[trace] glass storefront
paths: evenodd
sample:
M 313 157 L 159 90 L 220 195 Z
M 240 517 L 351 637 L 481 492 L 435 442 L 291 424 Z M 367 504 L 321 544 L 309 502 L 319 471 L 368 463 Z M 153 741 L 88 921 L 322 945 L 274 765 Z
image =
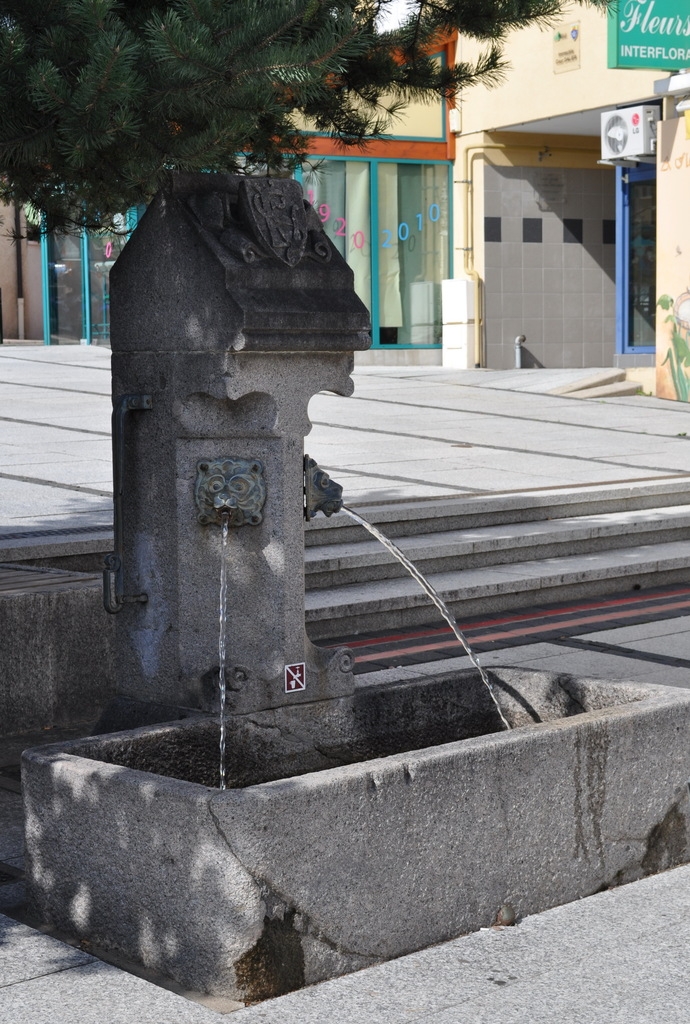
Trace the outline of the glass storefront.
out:
M 110 271 L 141 211 L 132 211 L 116 225 L 117 232 L 94 235 L 75 235 L 53 234 L 41 237 L 45 293 L 49 299 L 44 306 L 44 340 L 50 344 L 109 344 L 110 333 L 109 277 Z
M 329 238 L 353 270 L 356 291 L 371 312 L 374 347 L 424 348 L 441 346 L 441 281 L 451 276 L 450 217 L 450 164 L 445 162 L 317 157 L 300 174 L 304 193 L 315 209 Z M 110 339 L 109 273 L 142 209 L 122 219 L 122 233 L 87 236 L 60 235 L 43 237 L 44 287 L 50 301 L 46 304 L 45 339 L 51 344 L 108 344 Z
M 374 346 L 427 347 L 441 345 L 441 280 L 450 276 L 449 197 L 449 165 L 445 163 L 328 158 L 304 169 L 302 178 L 305 195 L 315 208 L 330 238 L 353 269 L 356 291 L 371 311 Z

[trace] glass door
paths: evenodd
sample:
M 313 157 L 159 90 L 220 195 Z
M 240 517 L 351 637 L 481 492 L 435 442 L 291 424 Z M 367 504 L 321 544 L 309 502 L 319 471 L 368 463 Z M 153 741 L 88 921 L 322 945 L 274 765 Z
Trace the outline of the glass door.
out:
M 50 234 L 45 241 L 47 248 L 47 284 L 49 319 L 49 344 L 79 344 L 86 336 L 83 277 L 82 240 L 80 236 L 67 234 Z
M 655 348 L 656 294 L 656 167 L 648 165 L 627 169 L 620 174 L 620 240 L 618 289 L 619 295 L 619 350 L 625 353 L 653 352 Z

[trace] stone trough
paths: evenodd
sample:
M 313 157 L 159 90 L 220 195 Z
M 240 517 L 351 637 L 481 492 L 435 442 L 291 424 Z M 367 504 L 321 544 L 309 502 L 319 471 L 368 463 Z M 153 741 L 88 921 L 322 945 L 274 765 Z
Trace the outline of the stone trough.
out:
M 496 710 L 474 671 L 449 672 L 441 667 L 417 678 L 412 669 L 370 674 L 346 697 L 235 716 L 228 737 L 229 790 L 217 790 L 217 720 L 205 717 L 121 732 L 27 752 L 23 764 L 31 911 L 46 924 L 163 972 L 187 988 L 246 1001 L 263 999 L 398 956 L 494 923 L 500 906 L 511 903 L 519 918 L 687 861 L 690 693 L 672 688 L 606 682 L 514 669 L 495 669 L 492 680 L 513 729 L 501 732 Z

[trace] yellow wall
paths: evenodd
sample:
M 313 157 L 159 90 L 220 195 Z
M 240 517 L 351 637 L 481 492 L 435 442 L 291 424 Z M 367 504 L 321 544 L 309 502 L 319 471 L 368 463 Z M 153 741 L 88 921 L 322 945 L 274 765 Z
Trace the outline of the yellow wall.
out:
M 657 71 L 612 70 L 607 68 L 607 34 L 606 15 L 594 9 L 573 5 L 570 16 L 559 20 L 556 27 L 568 27 L 576 23 L 580 25 L 580 68 L 560 73 L 554 72 L 553 41 L 555 28 L 534 26 L 511 34 L 505 47 L 505 54 L 510 64 L 502 85 L 492 89 L 479 85 L 465 91 L 460 100 L 461 126 L 463 134 L 496 128 L 601 107 L 634 102 L 654 96 L 654 81 L 667 76 Z M 461 39 L 458 43 L 457 60 L 472 60 L 483 48 L 473 40 Z
M 660 128 L 657 204 L 657 321 L 656 338 L 657 360 L 657 395 L 661 397 L 686 401 L 690 400 L 690 255 L 688 248 L 690 229 L 690 125 L 686 126 L 685 117 L 662 122 Z

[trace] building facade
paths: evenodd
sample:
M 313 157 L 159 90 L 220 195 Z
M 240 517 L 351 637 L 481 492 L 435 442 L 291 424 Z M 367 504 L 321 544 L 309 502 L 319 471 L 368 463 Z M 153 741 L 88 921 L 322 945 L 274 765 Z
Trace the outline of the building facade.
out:
M 547 28 L 536 26 L 511 34 L 505 48 L 510 67 L 498 88 L 475 87 L 464 92 L 453 110 L 442 103 L 409 105 L 390 137 L 373 141 L 360 151 L 346 151 L 326 137 L 311 134 L 309 156 L 297 175 L 332 241 L 353 269 L 356 289 L 372 313 L 372 350 L 358 356 L 358 363 L 504 368 L 515 366 L 517 337 L 523 367 L 619 367 L 648 374 L 658 361 L 659 394 L 688 400 L 690 391 L 690 265 L 670 254 L 684 250 L 690 227 L 690 130 L 677 96 L 664 91 L 677 78 L 675 62 L 690 60 L 690 15 L 682 11 L 688 0 L 622 0 L 610 15 L 577 5 L 563 22 Z M 25 294 L 32 293 L 31 330 L 48 344 L 107 343 L 109 339 L 109 272 L 127 234 L 94 237 L 43 237 L 39 257 L 24 244 Z M 631 160 L 618 159 L 624 120 L 639 117 L 659 139 L 658 150 Z M 474 60 L 482 46 L 461 38 L 439 49 L 438 61 Z M 602 116 L 615 157 L 602 163 Z M 10 281 L 4 333 L 12 332 L 12 310 L 17 304 Z M 132 228 L 138 215 L 131 211 L 123 227 Z M 0 258 L 0 280 L 6 293 L 4 266 Z M 36 307 L 42 310 L 42 327 L 37 329 Z
M 667 120 L 678 121 L 678 113 L 658 89 L 690 51 L 690 20 L 686 0 L 655 0 L 657 11 L 648 0 L 623 0 L 607 15 L 591 8 L 574 7 L 565 21 L 547 28 L 535 26 L 512 34 L 505 51 L 511 67 L 499 88 L 468 90 L 461 98 L 453 120 L 457 142 L 454 240 L 458 299 L 453 316 L 444 315 L 444 365 L 504 368 L 515 366 L 516 338 L 525 337 L 520 349 L 523 366 L 653 368 L 658 350 L 657 257 L 661 250 L 657 229 L 657 206 L 661 188 L 660 157 L 652 148 L 631 160 L 602 159 L 602 123 L 611 126 L 614 151 L 623 146 L 621 126 L 628 115 L 655 134 Z M 476 56 L 478 46 L 460 39 L 459 58 Z M 663 33 L 664 46 L 644 46 L 644 34 Z

